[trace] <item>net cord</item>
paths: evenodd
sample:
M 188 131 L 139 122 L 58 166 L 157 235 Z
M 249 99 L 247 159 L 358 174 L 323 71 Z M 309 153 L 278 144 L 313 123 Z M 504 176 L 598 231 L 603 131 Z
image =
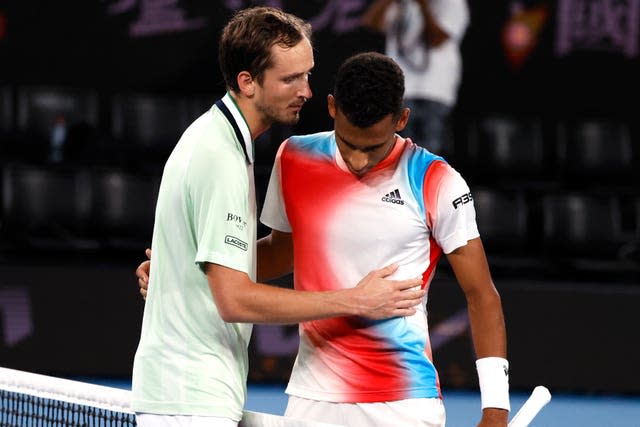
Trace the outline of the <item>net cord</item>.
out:
M 40 398 L 66 402 L 72 404 L 98 408 L 118 413 L 134 414 L 131 408 L 131 391 L 127 390 L 87 383 L 0 367 L 0 390 L 5 390 L 9 392 L 35 396 Z M 239 422 L 239 427 L 340 427 L 332 424 L 292 419 L 281 416 L 244 410 L 243 419 Z
M 62 401 L 73 404 L 99 408 L 111 411 L 133 414 L 130 403 L 131 399 L 131 391 L 92 384 L 71 380 L 4 368 L 0 368 L 0 389 L 11 392 L 25 394 L 47 399 Z

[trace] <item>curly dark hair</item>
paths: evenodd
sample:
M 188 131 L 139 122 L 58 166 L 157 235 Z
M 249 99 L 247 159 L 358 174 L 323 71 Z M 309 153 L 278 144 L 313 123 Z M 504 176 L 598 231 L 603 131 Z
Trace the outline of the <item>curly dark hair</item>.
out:
M 391 113 L 396 118 L 400 116 L 403 107 L 404 85 L 404 74 L 398 65 L 388 56 L 375 52 L 365 52 L 353 56 L 346 60 L 340 67 L 335 78 L 334 95 L 336 106 L 353 125 L 362 128 L 367 128 L 378 122 Z
M 241 71 L 247 71 L 261 84 L 264 73 L 272 64 L 271 46 L 280 45 L 286 47 L 293 47 L 306 37 L 311 42 L 311 26 L 300 18 L 276 8 L 268 7 L 254 7 L 238 11 L 223 29 L 219 49 L 219 64 L 226 86 L 235 92 L 239 91 L 237 76 Z

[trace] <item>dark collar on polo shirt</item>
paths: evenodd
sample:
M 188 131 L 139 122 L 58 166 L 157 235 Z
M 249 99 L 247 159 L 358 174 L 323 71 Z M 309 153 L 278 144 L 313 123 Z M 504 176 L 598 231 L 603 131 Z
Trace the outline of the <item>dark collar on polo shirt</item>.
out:
M 254 161 L 254 144 L 251 138 L 251 134 L 245 119 L 230 94 L 228 92 L 224 97 L 216 101 L 215 105 L 225 116 L 233 128 L 237 138 L 243 150 L 248 164 L 252 164 Z

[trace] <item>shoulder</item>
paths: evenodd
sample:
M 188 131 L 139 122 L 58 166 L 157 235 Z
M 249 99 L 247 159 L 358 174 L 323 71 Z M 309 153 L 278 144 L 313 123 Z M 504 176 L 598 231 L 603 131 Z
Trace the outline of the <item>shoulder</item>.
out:
M 326 131 L 311 134 L 301 135 L 294 135 L 289 138 L 286 142 L 292 147 L 309 150 L 316 149 L 320 146 L 326 145 L 331 143 L 334 139 L 334 131 Z
M 281 154 L 289 152 L 301 152 L 306 153 L 311 156 L 332 156 L 336 150 L 334 132 L 332 131 L 326 131 L 312 134 L 302 135 L 296 135 L 292 136 L 285 141 L 280 148 Z
M 407 146 L 405 154 L 407 157 L 407 171 L 411 185 L 414 189 L 420 189 L 423 195 L 428 210 L 435 209 L 443 203 L 449 204 L 455 199 L 469 193 L 469 187 L 462 175 L 442 157 L 412 143 Z
M 429 151 L 412 142 L 407 142 L 404 154 L 407 165 L 407 170 L 411 180 L 418 184 L 426 183 L 427 179 L 431 181 L 436 180 L 453 170 L 444 158 Z
M 247 169 L 247 162 L 245 154 L 241 147 L 241 143 L 229 123 L 220 112 L 214 108 L 197 119 L 187 130 L 176 147 L 176 151 L 182 151 L 181 156 L 187 163 L 187 175 L 194 176 L 204 176 L 215 177 L 239 174 Z

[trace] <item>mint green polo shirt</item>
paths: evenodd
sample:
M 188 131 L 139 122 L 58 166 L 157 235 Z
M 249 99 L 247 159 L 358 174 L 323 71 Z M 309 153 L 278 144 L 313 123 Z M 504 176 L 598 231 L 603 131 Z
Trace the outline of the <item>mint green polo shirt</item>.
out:
M 149 290 L 145 305 L 140 342 L 134 360 L 132 383 L 133 400 L 132 407 L 136 412 L 177 415 L 221 416 L 239 421 L 246 398 L 246 382 L 248 370 L 247 348 L 252 328 L 251 324 L 226 323 L 221 319 L 211 293 L 206 275 L 201 267 L 207 261 L 247 273 L 253 281 L 256 276 L 256 207 L 253 171 L 253 144 L 247 124 L 228 93 L 186 130 L 171 154 L 164 168 L 155 215 Z

